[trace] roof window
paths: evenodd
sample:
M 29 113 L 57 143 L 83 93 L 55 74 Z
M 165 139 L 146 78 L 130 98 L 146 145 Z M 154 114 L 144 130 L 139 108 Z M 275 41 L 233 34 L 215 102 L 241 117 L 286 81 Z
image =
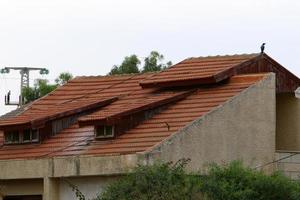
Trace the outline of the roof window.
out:
M 114 137 L 114 126 L 110 126 L 104 125 L 106 126 L 100 125 L 102 126 L 96 126 L 95 129 L 95 137 L 98 138 L 110 138 Z
M 38 129 L 26 129 L 22 130 L 7 131 L 4 133 L 5 137 L 5 144 L 16 144 L 31 143 L 38 142 L 39 140 L 39 133 Z

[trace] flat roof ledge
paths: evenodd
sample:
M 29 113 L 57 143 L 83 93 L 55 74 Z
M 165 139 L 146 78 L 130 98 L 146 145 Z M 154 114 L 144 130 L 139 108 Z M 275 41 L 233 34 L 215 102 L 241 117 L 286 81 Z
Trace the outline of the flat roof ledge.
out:
M 70 156 L 49 158 L 37 159 L 22 159 L 4 160 L 0 160 L 0 180 L 11 179 L 31 179 L 47 177 L 69 177 L 92 176 L 109 176 L 114 175 L 123 174 L 133 169 L 140 161 L 144 159 L 144 155 L 131 154 L 126 155 L 104 156 L 98 155 L 100 156 Z

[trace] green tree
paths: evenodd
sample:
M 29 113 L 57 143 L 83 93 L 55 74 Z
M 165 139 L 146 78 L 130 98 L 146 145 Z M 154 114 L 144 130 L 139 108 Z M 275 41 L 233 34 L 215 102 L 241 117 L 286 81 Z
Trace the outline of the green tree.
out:
M 192 182 L 189 180 L 189 176 L 185 175 L 184 168 L 186 164 L 186 160 L 182 160 L 173 165 L 171 164 L 155 164 L 152 166 L 144 166 L 140 165 L 131 173 L 107 187 L 105 191 L 96 199 L 99 200 L 164 200 L 190 200 L 195 194 L 191 185 Z
M 67 72 L 62 72 L 64 73 L 60 73 L 60 76 L 59 74 L 58 78 L 55 79 L 55 82 L 59 85 L 63 85 L 69 81 L 69 80 L 73 79 L 73 75 L 71 73 Z
M 170 61 L 165 64 L 163 63 L 164 57 L 164 56 L 156 51 L 152 51 L 149 56 L 144 59 L 144 66 L 142 72 L 146 72 L 159 71 L 163 70 L 172 65 L 172 62 Z
M 26 87 L 22 89 L 22 95 L 24 99 L 24 103 L 26 104 L 33 101 L 38 98 L 39 95 L 37 90 L 36 87 Z
M 49 84 L 49 81 L 45 79 L 37 79 L 36 81 L 35 88 L 37 89 L 38 93 L 38 98 L 42 97 L 56 89 L 58 85 L 56 84 Z
M 170 61 L 166 63 L 162 62 L 164 61 L 164 56 L 156 51 L 152 51 L 149 56 L 144 59 L 144 63 L 143 68 L 142 70 L 139 70 L 139 66 L 141 65 L 141 62 L 137 56 L 133 54 L 133 55 L 125 57 L 124 60 L 120 66 L 116 65 L 114 65 L 109 73 L 109 75 L 123 74 L 138 73 L 142 73 L 155 71 L 159 71 L 163 70 L 172 65 L 172 62 Z
M 50 84 L 48 80 L 44 79 L 36 79 L 33 87 L 27 87 L 22 89 L 22 95 L 24 103 L 28 103 L 42 97 L 56 89 L 59 85 L 63 85 L 64 84 L 68 81 L 73 78 L 72 74 L 71 74 L 67 72 L 63 72 L 65 73 L 61 73 L 55 80 L 56 84 Z
M 120 66 L 114 65 L 109 74 L 109 75 L 122 74 L 139 73 L 139 66 L 141 62 L 140 61 L 136 55 L 132 55 L 130 56 L 126 56 L 124 59 L 124 60 Z
M 151 166 L 139 166 L 130 173 L 109 185 L 96 199 L 99 200 L 185 200 L 300 200 L 300 182 L 288 178 L 278 172 L 268 175 L 262 172 L 243 166 L 241 162 L 235 161 L 227 165 L 218 165 L 214 164 L 209 167 L 208 173 L 202 174 L 194 174 L 186 173 L 184 169 L 186 165 L 186 160 L 182 160 L 173 165 L 171 164 L 158 163 Z M 84 196 L 76 186 L 70 184 L 76 194 L 77 198 L 81 200 L 85 200 Z
M 209 199 L 214 200 L 293 200 L 300 199 L 300 185 L 298 181 L 293 181 L 278 172 L 276 172 L 269 176 L 260 171 L 255 170 L 250 168 L 244 167 L 241 162 L 236 161 L 224 166 L 217 165 L 213 165 L 210 167 L 208 175 L 202 177 L 200 183 L 201 192 Z

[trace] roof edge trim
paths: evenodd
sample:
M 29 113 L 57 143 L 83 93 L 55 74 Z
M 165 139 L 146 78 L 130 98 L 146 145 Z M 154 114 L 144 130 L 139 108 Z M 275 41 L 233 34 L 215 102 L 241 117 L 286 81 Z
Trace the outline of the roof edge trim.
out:
M 196 91 L 196 89 L 192 89 L 187 91 L 181 92 L 177 95 L 164 99 L 144 105 L 135 108 L 130 110 L 127 110 L 118 114 L 107 117 L 100 119 L 94 119 L 96 120 L 90 119 L 78 119 L 78 123 L 80 127 L 84 126 L 93 125 L 101 123 L 105 123 L 104 124 L 108 121 L 112 121 L 122 118 L 120 117 L 125 117 L 136 113 L 145 111 L 146 110 L 157 108 L 157 107 L 165 105 L 172 102 L 178 101 L 185 98 Z
M 35 127 L 38 126 L 40 126 L 40 124 L 44 124 L 45 122 L 50 121 L 61 118 L 66 117 L 73 115 L 78 114 L 85 111 L 98 108 L 101 107 L 106 106 L 112 103 L 117 100 L 118 100 L 118 97 L 111 97 L 113 98 L 109 98 L 102 101 L 98 101 L 94 103 L 87 105 L 83 107 L 78 108 L 61 113 L 55 114 L 51 116 L 48 116 L 44 118 L 31 121 L 31 125 Z

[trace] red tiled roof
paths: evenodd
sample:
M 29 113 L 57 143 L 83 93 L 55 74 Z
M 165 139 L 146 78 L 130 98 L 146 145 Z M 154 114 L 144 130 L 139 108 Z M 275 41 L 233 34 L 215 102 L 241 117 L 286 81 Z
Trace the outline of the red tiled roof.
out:
M 243 54 L 245 55 L 221 56 L 203 57 L 191 58 L 184 60 L 161 72 L 152 76 L 147 79 L 140 82 L 140 85 L 144 88 L 152 87 L 179 86 L 187 85 L 204 84 L 216 83 L 225 79 L 233 75 L 232 68 L 239 66 L 248 61 L 250 62 L 261 54 Z
M 94 139 L 94 131 L 93 126 L 80 127 L 76 124 L 62 131 L 58 134 L 44 141 L 40 144 L 20 145 L 9 145 L 0 147 L 0 159 L 35 158 L 58 156 L 79 155 L 93 154 L 98 155 L 110 155 L 129 154 L 148 150 L 191 122 L 209 112 L 213 109 L 227 101 L 231 98 L 258 81 L 265 77 L 261 74 L 259 75 L 242 75 L 232 77 L 228 83 L 209 86 L 199 88 L 187 97 L 171 104 L 168 108 L 153 116 L 152 118 L 145 121 L 116 138 L 103 141 L 98 141 Z M 3 143 L 3 134 L 0 134 L 0 143 Z M 136 80 L 140 77 L 145 77 L 145 75 L 136 75 Z M 134 82 L 138 86 L 138 81 Z M 167 123 L 170 127 L 168 130 Z
M 106 121 L 112 121 L 119 118 L 123 116 L 128 116 L 128 115 L 147 110 L 169 103 L 180 100 L 180 99 L 184 98 L 190 94 L 194 90 L 173 90 L 159 91 L 143 90 L 139 90 L 139 91 L 131 94 L 109 105 L 98 111 L 80 118 L 79 119 L 79 123 L 88 124 L 85 122 L 101 121 L 105 122 Z
M 0 132 L 0 159 L 34 158 L 58 156 L 94 154 L 101 155 L 109 155 L 128 154 L 147 151 L 190 123 L 214 109 L 247 88 L 264 78 L 265 74 L 257 74 L 261 71 L 269 71 L 278 73 L 282 91 L 292 89 L 299 83 L 299 79 L 287 71 L 269 64 L 264 66 L 255 61 L 263 57 L 255 54 L 247 55 L 223 56 L 199 58 L 191 58 L 183 61 L 160 73 L 154 73 L 118 76 L 90 77 L 78 77 L 43 98 L 38 100 L 14 117 L 0 119 L 0 130 L 6 127 L 14 127 L 23 125 L 38 126 L 48 121 L 79 113 L 84 114 L 77 123 L 44 140 L 39 144 L 17 145 L 3 145 L 3 133 Z M 125 118 L 135 113 L 163 107 L 159 112 L 155 112 L 151 118 L 141 121 L 131 129 L 124 131 L 114 139 L 96 140 L 94 136 L 94 122 L 106 122 L 110 120 Z M 89 109 L 89 115 L 82 112 Z M 255 74 L 236 75 L 243 73 L 253 73 Z M 292 82 L 288 81 L 287 77 L 292 77 Z M 182 86 L 171 88 L 169 86 Z M 220 81 L 225 79 L 229 81 Z
M 72 114 L 78 113 L 86 110 L 95 109 L 109 104 L 116 100 L 119 95 L 126 95 L 134 91 L 140 87 L 136 84 L 144 78 L 151 74 L 139 75 L 141 76 L 133 75 L 116 76 L 96 77 L 82 77 L 76 78 L 48 95 L 36 101 L 24 111 L 15 117 L 0 120 L 0 127 L 18 126 L 24 126 L 39 125 L 44 122 Z

